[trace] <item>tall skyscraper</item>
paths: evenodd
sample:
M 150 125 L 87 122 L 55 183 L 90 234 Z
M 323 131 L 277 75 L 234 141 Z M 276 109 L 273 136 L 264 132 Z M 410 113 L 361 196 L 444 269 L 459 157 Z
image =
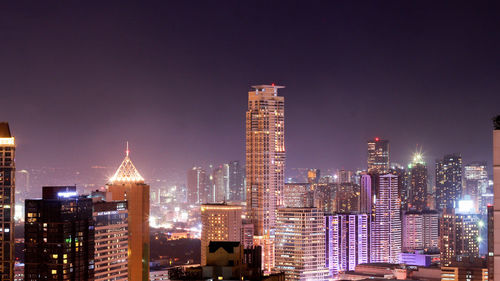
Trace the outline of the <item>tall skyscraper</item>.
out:
M 7 122 L 0 122 L 0 279 L 3 280 L 14 281 L 14 243 L 14 222 L 15 200 L 15 140 L 11 133 Z
M 187 175 L 187 196 L 189 204 L 197 204 L 208 203 L 213 202 L 212 193 L 213 195 L 213 190 L 211 190 L 209 176 L 205 170 L 200 167 L 193 167 L 192 169 L 188 170 Z
M 474 202 L 474 206 L 477 212 L 484 214 L 486 214 L 486 208 L 482 208 L 483 206 L 486 207 L 486 204 L 482 204 L 483 199 L 482 195 L 487 193 L 489 178 L 488 180 L 487 166 L 486 162 L 474 162 L 464 166 L 464 183 L 463 196 L 470 198 Z
M 454 208 L 462 195 L 462 158 L 460 154 L 451 154 L 443 156 L 443 159 L 436 160 L 436 209 L 441 210 Z
M 150 235 L 149 228 L 150 200 L 149 196 L 150 190 L 150 186 L 144 183 L 144 179 L 137 170 L 133 164 L 129 156 L 128 145 L 127 147 L 125 158 L 107 185 L 108 190 L 111 194 L 111 199 L 117 201 L 127 201 L 128 209 L 128 220 L 129 224 L 128 231 L 129 239 L 128 243 L 129 247 L 128 264 L 128 276 L 129 280 L 140 280 L 145 281 L 149 280 Z
M 390 158 L 389 155 L 390 152 L 389 147 L 389 140 L 383 140 L 377 137 L 367 142 L 368 148 L 368 158 L 367 162 L 368 166 L 368 173 L 378 173 L 382 174 L 387 172 L 389 169 Z
M 126 201 L 110 201 L 108 202 L 94 199 L 93 207 L 93 215 L 95 227 L 95 251 L 94 255 L 95 265 L 94 281 L 109 281 L 128 280 L 128 213 Z
M 472 214 L 461 214 L 455 213 L 454 209 L 447 209 L 440 220 L 440 241 L 441 265 L 448 266 L 456 261 L 462 261 L 469 262 L 479 257 L 479 244 L 478 240 L 479 234 L 479 229 L 478 227 L 479 219 L 478 215 Z
M 412 163 L 409 166 L 410 187 L 409 190 L 408 203 L 407 207 L 414 210 L 421 211 L 425 210 L 428 206 L 427 205 L 427 199 L 428 195 L 427 182 L 428 174 L 426 165 L 421 154 L 418 153 L 414 155 Z
M 25 217 L 25 280 L 94 280 L 94 223 L 92 215 L 92 199 L 78 196 L 75 186 L 52 186 L 43 188 L 42 199 L 30 199 L 25 201 L 26 208 Z
M 379 190 L 376 198 L 375 211 L 375 221 L 373 227 L 371 248 L 372 262 L 380 262 L 399 263 L 399 255 L 401 251 L 401 222 L 400 215 L 401 207 L 398 195 L 398 179 L 396 175 L 389 174 L 379 176 Z
M 206 265 L 207 251 L 207 247 L 211 241 L 219 241 L 242 242 L 242 207 L 235 205 L 228 205 L 225 203 L 215 203 L 213 204 L 205 204 L 201 205 L 201 220 L 202 224 L 201 243 L 201 264 L 202 266 Z
M 327 279 L 328 273 L 326 266 L 326 255 L 324 215 L 318 208 L 280 208 L 278 212 L 276 228 L 276 269 L 285 272 L 286 280 L 299 280 L 303 281 L 314 280 L 322 281 Z
M 285 87 L 272 85 L 253 86 L 248 96 L 248 109 L 246 113 L 246 147 L 247 215 L 254 225 L 255 229 L 255 242 L 263 248 L 263 270 L 269 272 L 274 266 L 274 234 L 277 206 L 281 206 L 283 202 L 282 195 L 284 183 L 285 153 L 284 132 L 284 97 L 278 95 L 278 89 Z
M 232 161 L 228 163 L 229 169 L 229 201 L 245 201 L 246 195 L 244 182 L 245 178 L 245 172 L 243 167 L 241 166 L 239 161 Z
M 214 169 L 213 178 L 214 192 L 214 201 L 215 203 L 220 202 L 224 202 L 228 200 L 229 192 L 229 165 L 227 164 L 223 164 Z
M 500 241 L 500 115 L 498 115 L 493 121 L 494 128 L 493 133 L 493 173 L 494 188 L 493 222 L 493 233 L 494 255 L 494 269 L 493 267 L 494 280 L 500 280 L 500 243 L 497 242 Z

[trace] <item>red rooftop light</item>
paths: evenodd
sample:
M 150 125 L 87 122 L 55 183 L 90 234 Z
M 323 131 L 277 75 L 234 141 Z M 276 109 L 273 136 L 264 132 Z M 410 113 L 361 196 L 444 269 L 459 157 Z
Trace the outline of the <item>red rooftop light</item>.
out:
M 376 136 L 375 141 L 377 141 L 378 143 L 379 139 L 378 136 L 377 138 Z

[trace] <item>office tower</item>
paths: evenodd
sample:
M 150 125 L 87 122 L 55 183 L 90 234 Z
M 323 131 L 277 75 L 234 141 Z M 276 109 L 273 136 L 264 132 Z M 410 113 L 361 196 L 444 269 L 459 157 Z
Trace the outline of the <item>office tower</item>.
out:
M 400 214 L 401 208 L 400 201 L 398 197 L 398 179 L 396 175 L 389 174 L 379 176 L 379 189 L 376 200 L 375 209 L 375 221 L 373 225 L 371 249 L 372 262 L 379 262 L 398 263 L 401 250 L 401 223 Z
M 313 196 L 313 205 L 321 210 L 326 213 L 334 213 L 336 210 L 336 196 L 337 184 L 333 183 L 321 183 L 312 186 L 311 188 L 315 188 L 312 190 Z
M 493 215 L 494 219 L 493 223 L 494 257 L 494 273 L 493 271 L 494 280 L 500 280 L 500 243 L 497 242 L 500 240 L 500 114 L 493 119 L 494 123 L 493 138 L 493 184 L 494 194 Z
M 408 200 L 408 209 L 411 209 L 421 211 L 428 208 L 427 203 L 427 168 L 422 156 L 422 155 L 418 153 L 414 155 L 412 163 L 408 166 L 409 170 L 410 184 Z
M 448 266 L 456 261 L 471 261 L 479 257 L 479 244 L 478 240 L 479 236 L 479 230 L 478 226 L 479 218 L 476 214 L 463 214 L 455 213 L 455 209 L 447 209 L 440 220 L 440 239 L 441 265 Z
M 276 209 L 283 204 L 284 169 L 285 165 L 284 122 L 284 97 L 278 95 L 278 89 L 285 87 L 272 85 L 266 85 L 252 86 L 253 90 L 249 92 L 248 101 L 248 109 L 246 113 L 246 162 L 247 216 L 255 226 L 255 241 L 263 248 L 263 270 L 269 272 L 274 266 L 274 245 L 273 241 L 276 217 Z
M 408 210 L 408 206 L 410 194 L 411 181 L 410 176 L 410 172 L 406 170 L 403 166 L 400 166 L 396 164 L 392 164 L 394 165 L 390 168 L 389 173 L 390 173 L 397 176 L 398 178 L 398 185 L 399 189 L 398 193 L 401 200 L 402 211 L 403 210 Z
M 78 196 L 75 186 L 45 186 L 42 191 L 42 199 L 30 199 L 25 201 L 26 210 L 25 215 L 25 280 L 94 280 L 94 224 L 92 214 L 92 199 Z
M 461 155 L 457 154 L 444 155 L 443 159 L 436 160 L 436 208 L 439 210 L 443 210 L 449 208 L 454 208 L 457 202 L 461 198 L 462 192 L 462 160 Z
M 245 201 L 245 188 L 244 184 L 245 174 L 244 168 L 241 166 L 239 161 L 232 161 L 228 163 L 229 167 L 229 201 Z
M 283 207 L 309 207 L 313 205 L 312 200 L 313 200 L 312 196 L 312 192 L 310 190 L 310 184 L 302 183 L 285 183 L 283 191 Z
M 201 220 L 202 224 L 201 243 L 201 264 L 202 266 L 206 265 L 207 251 L 207 247 L 211 241 L 227 241 L 238 242 L 242 241 L 242 206 L 230 205 L 223 203 L 215 203 L 213 204 L 205 204 L 201 205 Z
M 435 252 L 439 246 L 439 213 L 435 211 L 406 211 L 403 216 L 402 227 L 402 252 L 414 252 L 417 250 L 423 250 L 427 252 Z
M 229 166 L 228 164 L 224 164 L 214 169 L 213 178 L 214 192 L 214 202 L 224 202 L 228 200 L 229 192 Z
M 26 170 L 17 170 L 15 173 L 15 195 L 16 203 L 24 205 L 24 201 L 29 198 L 28 193 L 29 195 L 30 189 L 30 173 Z
M 211 190 L 210 181 L 209 176 L 205 170 L 200 167 L 193 167 L 192 169 L 188 170 L 187 175 L 187 188 L 188 196 L 187 194 L 189 204 L 199 204 L 213 202 L 212 198 L 213 190 Z
M 389 164 L 390 160 L 389 153 L 390 152 L 389 147 L 389 141 L 380 139 L 378 137 L 374 139 L 367 142 L 368 148 L 368 158 L 367 162 L 368 166 L 368 173 L 378 173 L 382 174 L 387 172 L 389 169 Z
M 150 199 L 149 197 L 150 189 L 149 185 L 145 184 L 143 178 L 133 164 L 129 156 L 128 145 L 127 148 L 125 158 L 107 185 L 107 189 L 111 194 L 111 200 L 118 201 L 127 201 L 128 211 L 128 234 L 129 238 L 128 243 L 129 247 L 128 264 L 128 276 L 129 280 L 140 280 L 147 281 L 149 277 L 149 260 L 150 234 L 149 229 Z
M 94 281 L 128 280 L 128 224 L 128 213 L 126 201 L 110 201 L 108 202 L 94 199 L 93 217 L 95 226 L 95 251 L 94 256 L 95 264 Z
M 0 122 L 0 280 L 3 280 L 14 281 L 14 223 L 15 199 L 15 140 L 11 133 L 7 122 Z
M 343 213 L 348 213 L 352 212 L 359 211 L 360 205 L 360 186 L 356 184 L 350 183 L 337 184 L 336 197 L 336 212 Z
M 474 206 L 479 213 L 485 214 L 487 209 L 482 207 L 486 207 L 486 204 L 482 204 L 483 199 L 482 195 L 487 193 L 488 189 L 488 183 L 489 181 L 487 171 L 487 166 L 486 162 L 474 162 L 464 166 L 464 182 L 463 197 L 469 198 L 474 201 Z
M 331 275 L 335 275 L 341 272 L 354 271 L 356 265 L 370 262 L 370 258 L 369 254 L 370 248 L 370 235 L 371 215 L 359 213 L 357 214 L 352 214 L 336 214 L 326 216 L 326 227 L 327 267 Z
M 367 174 L 363 174 L 362 176 L 361 174 L 360 185 L 360 212 L 365 213 L 369 213 L 370 215 L 373 211 L 374 207 L 374 200 L 375 193 L 373 189 L 372 181 L 374 176 Z
M 342 170 L 339 170 L 337 174 L 338 178 L 338 183 L 342 184 L 345 183 L 354 183 L 354 175 L 353 171 L 341 169 Z
M 323 212 L 316 208 L 280 208 L 277 213 L 276 234 L 276 270 L 285 272 L 286 280 L 325 280 L 328 275 L 328 270 L 326 267 L 326 254 L 324 216 Z
M 320 170 L 318 169 L 309 169 L 307 172 L 307 179 L 309 184 L 315 184 L 319 183 L 320 175 Z

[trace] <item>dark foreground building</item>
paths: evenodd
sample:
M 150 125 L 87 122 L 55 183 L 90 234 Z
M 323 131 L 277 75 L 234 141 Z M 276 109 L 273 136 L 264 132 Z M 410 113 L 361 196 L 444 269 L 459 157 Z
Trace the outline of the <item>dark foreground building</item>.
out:
M 43 188 L 43 199 L 25 200 L 25 280 L 94 280 L 94 226 L 92 214 L 92 198 L 78 197 L 75 186 L 51 186 Z

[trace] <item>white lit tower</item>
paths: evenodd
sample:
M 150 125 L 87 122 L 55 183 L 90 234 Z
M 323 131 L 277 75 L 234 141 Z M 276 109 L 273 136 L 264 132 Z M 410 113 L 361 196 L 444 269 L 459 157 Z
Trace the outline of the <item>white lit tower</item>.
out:
M 281 206 L 283 201 L 282 194 L 284 183 L 285 150 L 284 137 L 284 97 L 278 95 L 278 89 L 285 87 L 273 85 L 264 85 L 252 86 L 253 90 L 249 91 L 248 102 L 248 109 L 246 113 L 246 141 L 247 215 L 254 226 L 255 243 L 263 247 L 263 270 L 268 273 L 274 266 L 274 234 L 277 206 Z

